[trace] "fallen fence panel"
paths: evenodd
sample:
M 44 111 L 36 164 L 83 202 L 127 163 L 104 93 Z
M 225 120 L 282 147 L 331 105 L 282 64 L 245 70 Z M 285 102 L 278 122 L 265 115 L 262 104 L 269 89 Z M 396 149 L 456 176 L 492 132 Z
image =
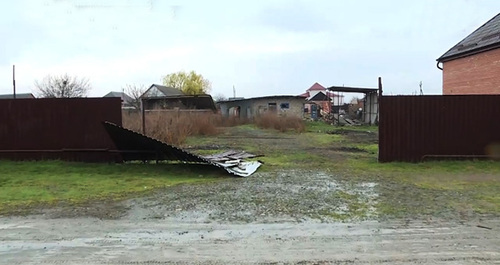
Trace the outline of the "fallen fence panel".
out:
M 232 151 L 217 155 L 209 156 L 205 157 L 194 154 L 172 145 L 160 141 L 109 122 L 104 122 L 103 124 L 106 130 L 114 142 L 124 161 L 172 161 L 188 163 L 199 163 L 211 165 L 221 168 L 234 175 L 244 177 L 249 176 L 255 172 L 262 163 L 258 161 L 242 161 L 243 158 L 255 157 L 256 156 L 243 152 L 236 152 Z M 240 159 L 233 159 L 237 157 Z

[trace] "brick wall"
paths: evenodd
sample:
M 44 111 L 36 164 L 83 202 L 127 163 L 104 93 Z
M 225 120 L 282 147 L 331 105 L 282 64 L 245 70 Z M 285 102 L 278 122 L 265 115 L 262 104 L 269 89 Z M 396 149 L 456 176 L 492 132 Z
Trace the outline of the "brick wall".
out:
M 443 65 L 443 95 L 464 94 L 500 94 L 500 49 L 493 50 L 470 56 L 446 62 Z

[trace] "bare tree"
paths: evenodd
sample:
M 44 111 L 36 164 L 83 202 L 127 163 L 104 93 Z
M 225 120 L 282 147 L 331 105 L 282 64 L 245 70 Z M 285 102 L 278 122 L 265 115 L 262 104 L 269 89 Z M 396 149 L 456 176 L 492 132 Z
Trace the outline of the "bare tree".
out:
M 213 98 L 215 102 L 217 102 L 224 101 L 228 99 L 226 96 L 221 93 L 217 93 L 219 94 L 216 94 Z
M 140 110 L 141 106 L 140 98 L 148 88 L 143 85 L 127 84 L 123 89 L 124 93 L 131 97 L 132 101 L 128 103 L 137 110 Z
M 88 78 L 79 78 L 75 76 L 70 76 L 67 74 L 58 76 L 47 75 L 40 83 L 37 79 L 34 84 L 37 90 L 35 93 L 40 97 L 47 98 L 68 98 L 83 97 L 87 96 L 91 88 Z

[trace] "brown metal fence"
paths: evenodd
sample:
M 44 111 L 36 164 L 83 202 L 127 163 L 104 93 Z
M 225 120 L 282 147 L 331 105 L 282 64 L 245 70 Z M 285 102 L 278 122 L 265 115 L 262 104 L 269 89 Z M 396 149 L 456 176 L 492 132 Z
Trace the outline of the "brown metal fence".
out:
M 0 99 L 0 159 L 21 160 L 55 159 L 99 162 L 106 161 L 115 161 L 120 159 L 117 153 L 107 152 L 116 149 L 113 143 L 102 124 L 103 121 L 108 121 L 118 125 L 122 125 L 121 106 L 121 98 L 72 98 L 70 99 Z
M 448 95 L 444 96 L 381 96 L 380 101 L 379 136 L 379 162 L 401 161 L 416 162 L 428 158 L 463 158 L 486 157 L 491 155 L 490 151 L 498 147 L 500 143 L 500 95 Z

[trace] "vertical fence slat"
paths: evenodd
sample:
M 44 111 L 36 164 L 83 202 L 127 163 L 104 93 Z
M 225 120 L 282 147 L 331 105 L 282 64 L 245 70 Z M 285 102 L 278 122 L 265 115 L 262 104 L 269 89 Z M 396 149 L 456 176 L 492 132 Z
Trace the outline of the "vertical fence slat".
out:
M 399 161 L 418 162 L 425 156 L 486 156 L 486 147 L 493 143 L 500 143 L 500 95 L 448 95 L 444 96 L 381 96 L 379 130 L 380 134 L 379 145 L 379 162 Z
M 89 150 L 108 149 L 114 149 L 114 145 L 109 136 L 102 125 L 102 121 L 109 121 L 121 126 L 121 98 L 70 98 L 68 99 L 0 99 L 0 159 L 21 160 L 31 160 L 48 158 L 52 159 L 88 161 L 115 160 L 104 154 Z M 76 153 L 69 150 L 88 149 L 89 151 Z M 45 150 L 52 152 L 39 152 Z M 62 152 L 53 152 L 57 150 Z

